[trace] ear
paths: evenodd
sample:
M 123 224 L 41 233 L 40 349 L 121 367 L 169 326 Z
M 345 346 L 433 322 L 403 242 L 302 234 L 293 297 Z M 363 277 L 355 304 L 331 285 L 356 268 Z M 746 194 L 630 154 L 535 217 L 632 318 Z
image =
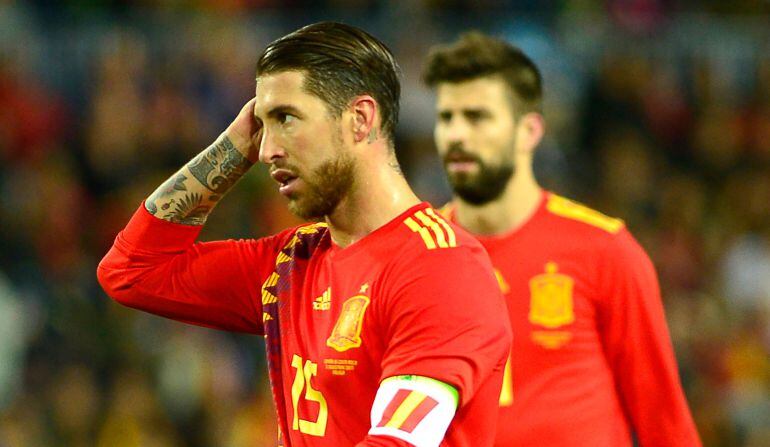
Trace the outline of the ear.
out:
M 517 129 L 517 146 L 521 152 L 530 154 L 533 153 L 542 140 L 545 132 L 545 121 L 543 117 L 540 113 L 532 112 L 524 115 L 518 120 Z
M 375 99 L 367 94 L 355 97 L 351 103 L 350 109 L 353 114 L 353 118 L 352 122 L 353 128 L 354 142 L 359 143 L 368 139 L 370 143 L 379 136 L 377 134 L 378 128 L 377 119 L 378 105 Z

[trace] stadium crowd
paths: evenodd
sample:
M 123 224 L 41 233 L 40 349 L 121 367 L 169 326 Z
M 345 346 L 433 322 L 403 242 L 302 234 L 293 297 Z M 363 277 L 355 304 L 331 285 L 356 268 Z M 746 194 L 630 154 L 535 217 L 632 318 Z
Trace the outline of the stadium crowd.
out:
M 324 10 L 308 9 L 309 2 L 289 2 L 294 9 L 274 9 L 280 1 L 199 1 L 194 8 L 175 1 L 114 1 L 95 8 L 88 2 L 17 2 L 0 0 L 0 315 L 0 447 L 273 446 L 276 432 L 261 339 L 187 326 L 123 308 L 109 300 L 95 282 L 95 266 L 136 206 L 156 185 L 215 138 L 253 91 L 255 56 L 267 42 L 300 24 L 331 17 L 364 26 L 392 47 L 402 67 L 404 89 L 397 147 L 408 178 L 420 195 L 438 206 L 449 197 L 432 141 L 432 94 L 420 85 L 419 73 L 427 48 L 472 25 L 509 38 L 529 52 L 544 71 L 549 134 L 536 159 L 537 174 L 547 186 L 625 220 L 656 263 L 684 387 L 705 446 L 770 446 L 770 152 L 770 33 L 767 2 L 729 2 L 733 10 L 723 11 L 725 2 L 619 2 L 568 1 L 524 15 L 530 2 L 423 1 L 400 7 L 385 1 L 327 1 Z M 255 237 L 272 233 L 295 223 L 263 169 L 253 170 L 218 207 L 204 230 L 203 239 Z

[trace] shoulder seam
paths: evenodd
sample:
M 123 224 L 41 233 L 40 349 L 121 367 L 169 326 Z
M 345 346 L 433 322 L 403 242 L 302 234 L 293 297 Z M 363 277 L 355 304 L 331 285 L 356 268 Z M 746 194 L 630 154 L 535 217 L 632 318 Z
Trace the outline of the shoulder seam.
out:
M 546 208 L 551 214 L 588 225 L 602 230 L 611 234 L 617 234 L 625 227 L 625 223 L 622 219 L 610 217 L 602 213 L 587 206 L 555 194 L 551 193 L 547 199 Z

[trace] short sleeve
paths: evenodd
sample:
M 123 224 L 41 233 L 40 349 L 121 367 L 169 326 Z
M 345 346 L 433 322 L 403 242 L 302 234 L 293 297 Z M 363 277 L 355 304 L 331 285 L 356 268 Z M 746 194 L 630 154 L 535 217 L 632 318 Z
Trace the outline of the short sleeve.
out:
M 388 283 L 383 312 L 387 346 L 382 363 L 382 379 L 399 375 L 417 375 L 433 378 L 453 386 L 460 392 L 460 406 L 469 401 L 484 381 L 496 370 L 503 367 L 511 346 L 511 332 L 506 308 L 487 255 L 480 246 L 462 246 L 456 248 L 426 252 L 409 262 L 401 262 L 388 276 Z

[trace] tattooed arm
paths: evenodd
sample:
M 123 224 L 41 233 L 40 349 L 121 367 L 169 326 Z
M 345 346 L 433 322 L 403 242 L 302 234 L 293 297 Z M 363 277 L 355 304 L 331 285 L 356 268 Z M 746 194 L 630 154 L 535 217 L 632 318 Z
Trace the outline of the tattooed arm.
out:
M 176 173 L 155 191 L 135 213 L 98 266 L 97 275 L 99 282 L 110 297 L 127 306 L 185 322 L 227 330 L 263 334 L 262 313 L 260 297 L 260 286 L 273 271 L 277 254 L 291 233 L 291 229 L 275 236 L 259 239 L 195 242 L 209 213 L 218 201 L 249 168 L 257 158 L 260 130 L 253 117 L 253 100 L 244 106 L 239 115 L 214 143 Z
M 237 150 L 230 139 L 226 134 L 222 134 L 215 143 L 197 156 L 153 192 L 145 202 L 146 209 L 154 216 L 172 222 L 191 225 L 200 225 L 204 224 L 210 212 L 223 195 L 253 164 Z
M 166 181 L 147 198 L 145 206 L 149 213 L 163 220 L 190 225 L 203 225 L 211 211 L 221 198 L 248 170 L 253 164 L 257 156 L 259 132 L 260 128 L 253 118 L 254 100 L 250 100 L 243 108 L 236 119 L 217 140 Z

